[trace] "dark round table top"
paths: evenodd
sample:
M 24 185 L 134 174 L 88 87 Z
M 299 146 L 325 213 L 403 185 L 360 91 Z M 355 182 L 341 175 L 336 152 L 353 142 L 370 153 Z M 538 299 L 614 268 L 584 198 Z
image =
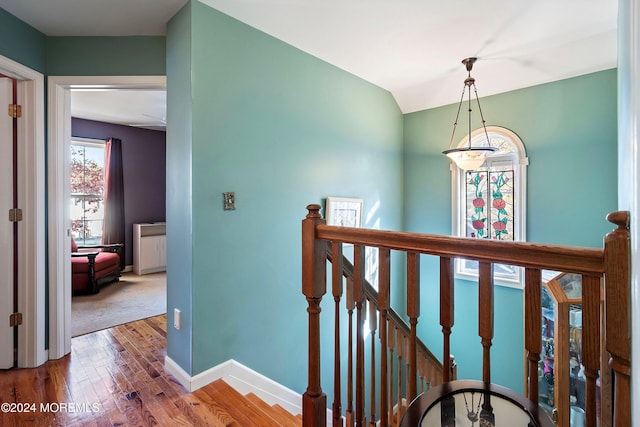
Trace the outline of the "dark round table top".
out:
M 544 411 L 523 396 L 509 389 L 493 384 L 470 380 L 457 380 L 435 387 L 420 395 L 414 400 L 405 413 L 401 421 L 400 427 L 452 427 L 456 426 L 501 427 L 554 427 L 554 423 Z

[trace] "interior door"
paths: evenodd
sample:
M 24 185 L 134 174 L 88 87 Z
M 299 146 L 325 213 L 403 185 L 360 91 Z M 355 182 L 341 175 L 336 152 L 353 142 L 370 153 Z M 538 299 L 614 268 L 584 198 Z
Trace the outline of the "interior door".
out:
M 8 107 L 13 101 L 13 80 L 0 75 L 0 220 L 0 369 L 5 369 L 13 367 L 14 361 L 13 353 L 14 345 L 14 337 L 13 328 L 9 326 L 9 317 L 13 310 L 13 276 L 14 272 L 13 259 L 14 255 L 13 234 L 13 223 L 9 221 L 8 214 L 13 205 L 13 189 L 14 185 L 13 168 L 13 121 L 8 114 Z

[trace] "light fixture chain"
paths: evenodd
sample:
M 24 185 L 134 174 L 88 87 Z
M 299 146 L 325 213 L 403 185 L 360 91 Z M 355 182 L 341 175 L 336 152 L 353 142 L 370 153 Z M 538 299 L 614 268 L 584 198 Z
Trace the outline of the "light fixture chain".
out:
M 468 98 L 468 148 L 471 148 L 471 140 L 472 122 L 472 118 L 471 95 L 471 85 L 473 85 L 475 89 L 475 84 L 471 77 L 470 76 L 470 70 L 469 73 L 469 78 L 465 81 L 465 85 L 469 87 Z M 477 98 L 477 91 L 476 93 L 476 100 Z
M 481 118 L 483 128 L 487 141 L 487 145 L 491 148 L 491 144 L 486 127 L 486 123 L 484 118 L 478 96 L 477 89 L 475 84 L 474 82 L 473 86 L 478 106 L 479 113 Z
M 463 87 L 463 91 L 462 92 L 460 101 L 458 105 L 458 108 L 455 121 L 453 127 L 453 131 L 451 136 L 449 148 L 452 148 L 453 146 L 454 139 L 456 130 L 458 123 L 459 116 L 461 109 L 462 104 L 467 87 L 466 83 Z

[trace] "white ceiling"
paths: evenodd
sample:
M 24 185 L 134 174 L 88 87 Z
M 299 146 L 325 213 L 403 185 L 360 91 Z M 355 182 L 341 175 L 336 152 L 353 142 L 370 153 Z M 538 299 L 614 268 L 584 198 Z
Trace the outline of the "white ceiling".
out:
M 614 67 L 616 67 L 617 0 L 392 0 L 336 0 L 314 1 L 286 0 L 200 0 L 215 8 L 391 92 L 404 113 L 458 102 L 466 72 L 460 60 L 473 55 L 479 58 L 473 71 L 480 97 Z
M 71 113 L 72 117 L 99 121 L 156 130 L 166 130 L 166 90 L 134 89 L 71 89 Z
M 616 67 L 617 0 L 448 0 L 325 0 L 321 1 L 287 0 L 199 0 L 206 4 L 391 92 L 404 113 L 458 102 L 466 72 L 460 61 L 469 56 L 479 57 L 473 71 L 480 97 L 611 68 Z M 165 33 L 165 24 L 187 0 L 0 0 L 0 6 L 49 36 L 70 36 L 157 35 Z M 84 114 L 91 110 L 89 98 L 107 96 L 123 111 L 122 103 L 133 106 L 134 100 L 113 101 L 114 93 L 89 92 L 81 94 Z M 138 118 L 126 117 L 123 122 L 141 123 L 147 115 L 154 124 L 166 115 L 156 109 L 138 113 Z M 153 95 L 150 102 L 157 103 L 159 98 Z

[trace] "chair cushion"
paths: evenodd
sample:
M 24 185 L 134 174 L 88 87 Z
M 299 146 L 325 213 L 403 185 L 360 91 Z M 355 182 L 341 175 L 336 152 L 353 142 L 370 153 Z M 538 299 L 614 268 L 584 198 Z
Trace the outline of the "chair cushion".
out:
M 101 252 L 96 256 L 95 263 L 95 275 L 96 279 L 120 266 L 120 260 L 118 254 L 107 252 Z M 84 257 L 72 257 L 72 274 L 81 273 L 89 273 L 89 267 L 88 258 Z
M 74 238 L 72 236 L 71 239 L 71 252 L 77 252 L 78 250 L 78 248 Z

